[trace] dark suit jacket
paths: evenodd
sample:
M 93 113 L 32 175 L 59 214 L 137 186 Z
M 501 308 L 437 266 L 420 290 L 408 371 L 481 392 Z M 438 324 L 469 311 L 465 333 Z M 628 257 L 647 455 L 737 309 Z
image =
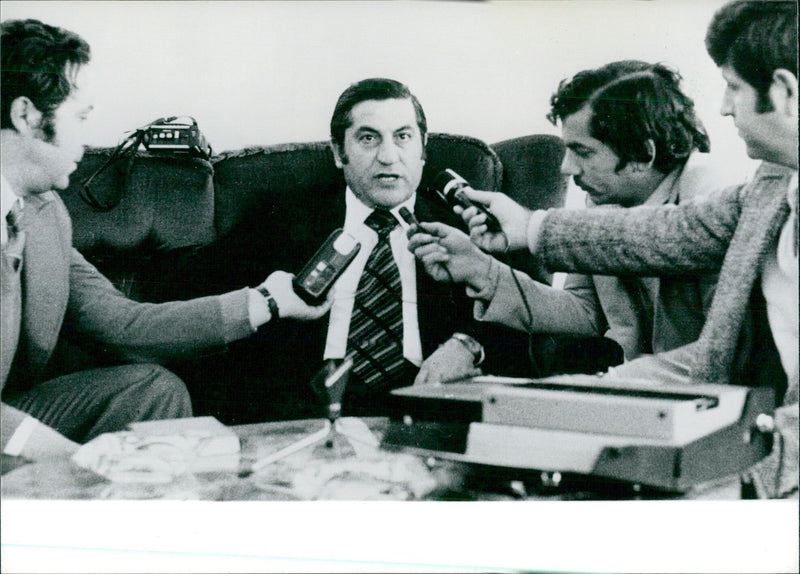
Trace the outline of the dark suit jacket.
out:
M 309 322 L 286 320 L 265 324 L 254 337 L 229 345 L 227 356 L 206 358 L 194 363 L 173 366 L 189 384 L 197 413 L 208 412 L 225 421 L 246 422 L 319 416 L 319 408 L 309 386 L 310 379 L 322 366 L 328 323 L 327 315 L 320 320 Z M 325 194 L 309 205 L 308 200 L 292 196 L 270 197 L 270 203 L 251 213 L 234 228 L 233 232 L 208 248 L 199 252 L 185 270 L 190 283 L 196 284 L 203 294 L 247 285 L 255 286 L 276 269 L 297 273 L 330 233 L 343 225 L 345 214 L 344 189 Z M 423 356 L 427 358 L 456 331 L 469 333 L 484 344 L 487 354 L 487 369 L 508 371 L 516 366 L 518 374 L 526 373 L 523 335 L 502 327 L 480 324 L 472 319 L 472 304 L 462 287 L 434 281 L 417 261 L 417 294 L 419 325 Z M 438 221 L 463 228 L 460 218 L 431 191 L 422 190 L 416 195 L 415 214 L 420 221 Z M 191 388 L 192 380 L 203 379 L 220 388 Z

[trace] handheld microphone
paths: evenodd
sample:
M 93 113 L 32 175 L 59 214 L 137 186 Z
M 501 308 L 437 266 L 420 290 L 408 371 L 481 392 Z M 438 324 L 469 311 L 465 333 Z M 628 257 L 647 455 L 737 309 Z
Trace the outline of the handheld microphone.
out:
M 469 183 L 463 178 L 451 169 L 447 169 L 437 175 L 433 183 L 434 190 L 451 206 L 458 205 L 465 209 L 470 207 L 474 207 L 480 212 L 486 215 L 486 223 L 488 231 L 497 233 L 502 231 L 501 225 L 495 216 L 488 211 L 483 205 L 471 201 L 464 192 L 465 189 L 472 189 Z
M 401 207 L 398 212 L 403 219 L 409 226 L 413 225 L 417 225 L 419 228 L 419 222 L 412 212 L 405 207 Z

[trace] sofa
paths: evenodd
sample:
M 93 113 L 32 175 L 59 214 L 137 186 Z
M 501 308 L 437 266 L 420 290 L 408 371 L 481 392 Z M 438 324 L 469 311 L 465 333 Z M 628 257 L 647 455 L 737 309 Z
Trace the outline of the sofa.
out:
M 336 168 L 328 142 L 320 141 L 252 147 L 219 153 L 207 160 L 183 155 L 161 155 L 139 150 L 130 160 L 114 162 L 85 185 L 87 178 L 107 162 L 114 148 L 88 148 L 69 185 L 61 194 L 73 219 L 74 245 L 127 296 L 136 300 L 155 302 L 192 298 L 257 284 L 274 270 L 300 271 L 286 266 L 289 260 L 296 262 L 299 254 L 292 252 L 293 241 L 315 234 L 314 210 L 307 208 L 345 187 L 341 171 Z M 530 208 L 548 208 L 563 205 L 567 183 L 558 170 L 565 150 L 560 138 L 542 133 L 489 144 L 468 136 L 434 133 L 430 134 L 420 190 L 427 190 L 434 177 L 445 168 L 452 168 L 478 189 L 501 191 Z M 277 404 L 267 412 L 255 405 L 265 400 L 258 380 L 245 385 L 228 373 L 246 374 L 248 369 L 234 363 L 236 354 L 227 349 L 212 349 L 204 356 L 183 358 L 167 365 L 182 377 L 190 390 L 196 415 L 213 414 L 229 425 L 281 418 L 281 406 Z M 102 349 L 78 349 L 67 345 L 58 357 L 65 371 L 118 361 Z M 582 370 L 557 365 L 551 359 L 558 345 L 549 337 L 538 346 L 547 356 L 538 360 L 548 370 Z M 545 282 L 552 278 L 545 270 L 531 267 L 529 258 L 521 254 L 508 262 Z M 268 257 L 256 247 L 265 233 L 278 234 L 284 241 L 282 249 L 272 249 Z M 310 217 L 303 221 L 288 221 L 280 216 L 284 206 L 304 205 Z M 228 249 L 237 254 L 222 265 L 208 265 L 209 258 Z M 530 365 L 518 365 L 514 374 L 524 374 Z M 308 413 L 298 412 L 284 418 L 295 418 Z M 527 339 L 509 345 L 527 345 Z M 594 364 L 583 370 L 595 370 Z

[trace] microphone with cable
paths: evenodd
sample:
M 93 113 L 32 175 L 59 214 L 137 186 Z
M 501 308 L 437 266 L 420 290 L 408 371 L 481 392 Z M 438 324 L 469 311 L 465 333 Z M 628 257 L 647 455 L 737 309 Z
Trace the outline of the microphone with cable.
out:
M 464 192 L 466 189 L 472 190 L 470 184 L 453 170 L 448 168 L 436 176 L 433 182 L 433 187 L 437 194 L 448 203 L 451 207 L 458 205 L 465 209 L 470 207 L 474 207 L 480 212 L 486 215 L 486 222 L 487 230 L 494 233 L 498 233 L 502 232 L 502 228 L 496 217 L 488 211 L 488 209 L 479 203 L 475 203 L 468 198 Z

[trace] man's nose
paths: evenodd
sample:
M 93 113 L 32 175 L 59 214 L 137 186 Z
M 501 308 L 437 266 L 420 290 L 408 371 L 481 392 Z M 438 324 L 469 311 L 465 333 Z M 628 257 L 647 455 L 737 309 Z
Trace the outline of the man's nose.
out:
M 731 99 L 727 91 L 723 96 L 720 109 L 720 114 L 723 116 L 727 116 L 732 115 L 733 109 L 731 103 Z
M 398 161 L 399 157 L 399 150 L 397 145 L 392 141 L 386 138 L 380 145 L 378 149 L 377 160 L 384 165 L 390 165 Z
M 574 153 L 567 149 L 563 160 L 561 164 L 560 170 L 562 175 L 571 176 L 579 175 L 581 172 L 580 168 L 575 160 Z

